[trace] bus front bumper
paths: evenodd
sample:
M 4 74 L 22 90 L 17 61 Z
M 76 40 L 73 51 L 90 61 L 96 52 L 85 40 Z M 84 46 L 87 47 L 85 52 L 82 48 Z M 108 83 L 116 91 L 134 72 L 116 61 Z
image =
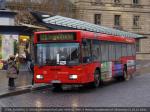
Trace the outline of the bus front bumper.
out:
M 36 75 L 34 78 L 34 82 L 37 83 L 46 83 L 50 84 L 48 83 L 53 84 L 82 84 L 87 83 L 92 81 L 90 80 L 88 80 L 86 76 L 83 74 L 70 74 L 66 75 L 60 75 L 58 76 L 54 75 L 54 77 L 48 77 L 41 75 Z

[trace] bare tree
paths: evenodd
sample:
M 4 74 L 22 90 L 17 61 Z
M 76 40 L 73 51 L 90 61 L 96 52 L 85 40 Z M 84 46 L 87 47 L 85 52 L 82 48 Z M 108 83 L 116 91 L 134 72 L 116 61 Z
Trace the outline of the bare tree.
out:
M 58 15 L 56 14 L 69 17 L 73 17 L 74 15 L 74 11 L 73 13 L 74 6 L 70 0 L 8 0 L 7 3 L 7 8 L 12 9 L 10 10 L 14 10 L 18 12 L 18 15 L 16 17 L 16 21 L 17 23 L 21 22 L 25 23 L 34 24 L 35 20 L 34 19 L 29 12 L 29 10 L 36 11 L 40 11 L 45 12 L 49 14 L 56 15 Z

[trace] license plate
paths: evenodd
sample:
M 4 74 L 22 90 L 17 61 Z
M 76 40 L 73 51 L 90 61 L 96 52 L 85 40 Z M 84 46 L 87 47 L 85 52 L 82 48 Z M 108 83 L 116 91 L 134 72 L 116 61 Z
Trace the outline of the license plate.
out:
M 52 80 L 51 83 L 61 83 L 61 81 L 59 80 Z

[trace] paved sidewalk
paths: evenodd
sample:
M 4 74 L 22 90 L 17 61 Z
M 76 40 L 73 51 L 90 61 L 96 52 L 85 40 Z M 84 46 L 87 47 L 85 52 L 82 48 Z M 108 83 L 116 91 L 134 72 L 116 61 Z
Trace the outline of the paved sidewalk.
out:
M 27 71 L 21 71 L 19 74 L 17 79 L 15 79 L 15 83 L 16 87 L 24 86 L 31 85 L 32 81 L 32 74 Z M 6 76 L 6 71 L 2 70 L 0 72 L 0 89 L 1 91 L 5 89 L 8 89 L 8 78 Z
M 47 87 L 50 87 L 50 85 L 42 84 L 36 84 L 32 85 L 32 74 L 28 71 L 25 70 L 21 71 L 20 72 L 17 79 L 15 79 L 15 83 L 16 87 L 14 90 L 9 90 L 8 87 L 9 89 L 8 84 L 8 78 L 6 76 L 6 71 L 4 70 L 0 70 L 0 98 L 11 96 L 19 94 L 21 94 L 29 92 L 32 90 L 43 89 Z
M 32 74 L 27 71 L 20 71 L 20 72 L 17 79 L 15 79 L 15 82 L 16 88 L 17 89 L 13 90 L 14 91 L 20 88 L 21 89 L 26 88 L 30 86 L 31 86 L 32 82 Z M 10 92 L 11 92 L 13 91 L 8 89 L 9 88 L 8 85 L 8 78 L 6 76 L 6 71 L 4 70 L 0 70 L 0 95 Z
M 31 85 L 32 81 L 32 75 L 28 70 L 26 65 L 21 65 L 20 68 L 19 72 L 20 70 L 20 72 L 17 79 L 15 79 L 15 83 L 16 87 L 27 86 L 27 85 Z M 6 70 L 0 70 L 0 91 L 7 89 L 8 89 L 8 78 L 6 76 Z

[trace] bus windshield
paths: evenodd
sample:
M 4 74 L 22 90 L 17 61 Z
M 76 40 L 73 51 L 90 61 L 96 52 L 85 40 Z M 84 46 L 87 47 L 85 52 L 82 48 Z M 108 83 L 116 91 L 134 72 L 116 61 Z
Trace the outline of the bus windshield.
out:
M 79 64 L 79 43 L 49 43 L 45 44 L 46 43 L 42 44 L 37 44 L 37 60 L 36 58 L 37 64 L 42 65 L 75 65 Z

